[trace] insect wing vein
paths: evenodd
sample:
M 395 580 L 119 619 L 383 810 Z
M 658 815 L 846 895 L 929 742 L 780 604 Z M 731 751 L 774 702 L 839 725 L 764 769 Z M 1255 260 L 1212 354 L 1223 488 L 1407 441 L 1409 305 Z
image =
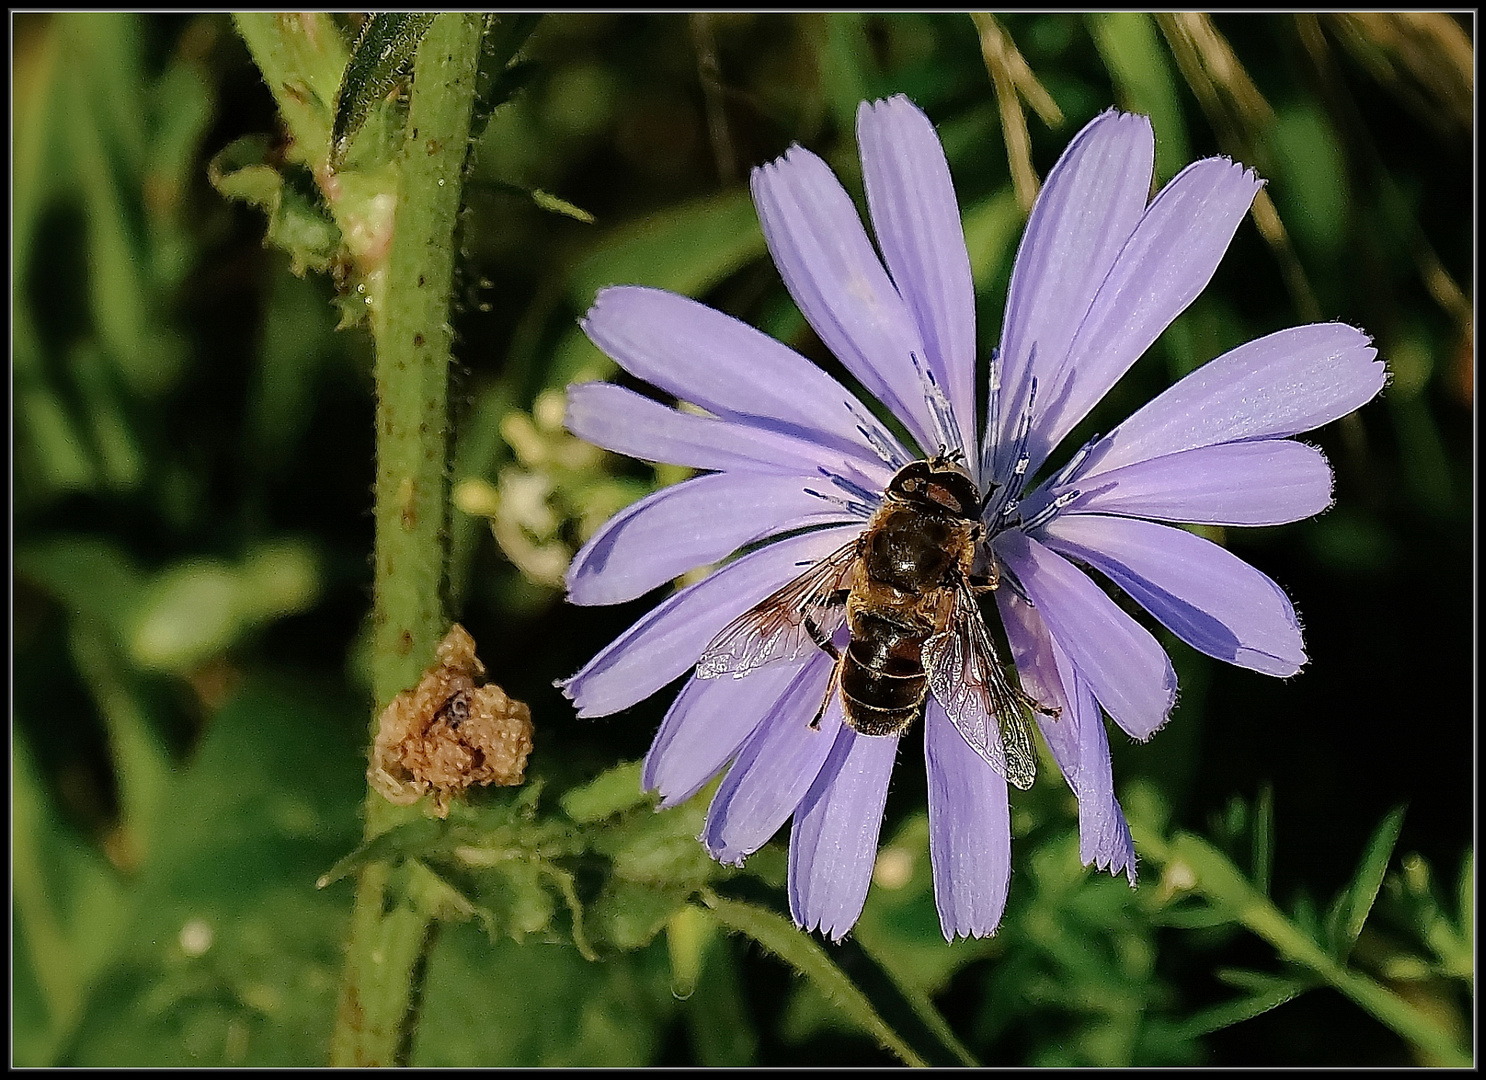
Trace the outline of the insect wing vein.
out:
M 762 666 L 796 659 L 817 645 L 811 631 L 829 640 L 845 620 L 845 606 L 841 594 L 846 588 L 856 563 L 856 539 L 820 561 L 733 621 L 719 633 L 699 659 L 696 670 L 697 678 L 712 679 L 728 673 L 737 679 Z
M 949 628 L 925 641 L 923 659 L 932 693 L 963 738 L 994 770 L 1019 789 L 1029 788 L 1035 776 L 1036 759 L 1029 729 L 1016 693 L 1009 685 L 969 584 L 963 580 L 956 589 L 954 614 Z

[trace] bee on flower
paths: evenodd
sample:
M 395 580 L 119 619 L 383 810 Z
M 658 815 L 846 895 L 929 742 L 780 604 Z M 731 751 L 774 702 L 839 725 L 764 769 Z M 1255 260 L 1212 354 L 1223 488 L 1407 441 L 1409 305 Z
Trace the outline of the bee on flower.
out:
M 788 290 L 827 349 L 903 426 L 906 444 L 834 378 L 789 348 L 735 319 L 682 296 L 637 286 L 601 290 L 582 327 L 624 370 L 706 413 L 682 412 L 608 382 L 570 386 L 566 424 L 574 434 L 613 452 L 701 471 L 618 513 L 576 556 L 566 576 L 570 600 L 584 606 L 629 601 L 695 568 L 739 556 L 664 601 L 561 685 L 582 716 L 606 716 L 637 703 L 691 670 L 645 760 L 643 783 L 674 807 L 726 769 L 700 839 L 715 859 L 738 864 L 790 821 L 788 899 L 796 924 L 838 940 L 856 923 L 866 899 L 899 737 L 923 718 L 934 894 L 946 938 L 993 934 L 1003 914 L 1010 874 L 1009 787 L 1032 783 L 1034 724 L 1077 799 L 1083 862 L 1135 880 L 1134 844 L 1114 790 L 1104 716 L 1141 741 L 1165 723 L 1177 698 L 1176 674 L 1160 642 L 1084 572 L 1097 569 L 1171 632 L 1204 654 L 1277 677 L 1295 675 L 1306 661 L 1298 619 L 1283 589 L 1225 549 L 1173 524 L 1274 525 L 1310 517 L 1331 505 L 1331 469 L 1320 451 L 1291 437 L 1351 413 L 1379 393 L 1387 374 L 1364 332 L 1336 322 L 1294 327 L 1245 344 L 1195 370 L 1105 435 L 1053 461 L 1065 438 L 1208 283 L 1262 182 L 1224 157 L 1194 162 L 1149 199 L 1155 140 L 1147 118 L 1108 110 L 1079 132 L 1047 177 L 1016 253 L 1000 345 L 986 360 L 988 399 L 978 406 L 974 289 L 948 162 L 929 119 L 904 96 L 861 105 L 856 125 L 875 249 L 850 198 L 823 160 L 798 146 L 753 173 L 752 190 L 769 250 Z M 998 657 L 979 606 L 993 599 L 1011 654 Z

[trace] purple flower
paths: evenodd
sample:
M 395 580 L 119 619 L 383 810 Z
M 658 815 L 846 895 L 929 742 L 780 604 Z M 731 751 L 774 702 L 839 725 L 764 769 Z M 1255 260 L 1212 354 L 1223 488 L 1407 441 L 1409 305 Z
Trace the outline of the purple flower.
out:
M 903 96 L 861 106 L 857 128 L 876 250 L 847 194 L 822 160 L 798 146 L 752 174 L 753 193 L 769 248 L 791 294 L 827 348 L 902 424 L 917 446 L 906 445 L 834 379 L 779 342 L 685 297 L 633 286 L 602 290 L 582 326 L 623 369 L 707 413 L 679 412 L 611 383 L 570 386 L 567 423 L 572 433 L 615 452 L 703 471 L 619 513 L 577 555 L 566 578 L 573 603 L 606 604 L 632 599 L 692 569 L 749 549 L 699 582 L 674 593 L 562 685 L 583 717 L 626 709 L 690 670 L 729 622 L 861 533 L 897 469 L 942 448 L 961 451 L 986 504 L 984 560 L 1001 572 L 996 600 L 1023 690 L 1058 714 L 1034 717 L 1078 802 L 1082 860 L 1134 880 L 1136 855 L 1114 790 L 1103 714 L 1141 741 L 1164 723 L 1176 699 L 1176 675 L 1160 643 L 1084 572 L 1092 566 L 1198 651 L 1282 678 L 1306 662 L 1294 607 L 1277 584 L 1216 544 L 1163 522 L 1268 526 L 1312 516 L 1331 504 L 1331 470 L 1319 450 L 1288 438 L 1354 411 L 1381 390 L 1386 373 L 1364 333 L 1337 323 L 1298 326 L 1243 345 L 1192 373 L 1054 471 L 1043 469 L 1063 439 L 1206 285 L 1261 184 L 1251 171 L 1220 157 L 1193 163 L 1150 200 L 1154 136 L 1146 118 L 1107 111 L 1083 128 L 1048 176 L 1016 256 L 1000 349 L 991 356 L 983 433 L 976 404 L 975 312 L 970 267 L 946 159 L 929 120 Z M 711 805 L 701 840 L 716 859 L 739 864 L 791 818 L 788 901 L 797 924 L 840 940 L 860 916 L 870 879 L 898 737 L 861 734 L 844 721 L 838 694 L 812 727 L 832 679 L 833 659 L 815 646 L 738 678 L 688 678 L 645 759 L 644 782 L 669 807 L 688 799 L 731 763 Z M 937 904 L 945 937 L 992 934 L 1002 915 L 1011 870 L 1007 781 L 968 744 L 931 695 L 924 710 L 932 860 Z

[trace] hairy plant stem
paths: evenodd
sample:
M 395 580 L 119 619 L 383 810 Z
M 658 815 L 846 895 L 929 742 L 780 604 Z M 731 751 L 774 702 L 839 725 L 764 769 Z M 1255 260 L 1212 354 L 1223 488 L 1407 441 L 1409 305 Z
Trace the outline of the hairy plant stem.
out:
M 377 715 L 398 692 L 417 683 L 447 626 L 442 600 L 446 566 L 449 446 L 447 389 L 452 333 L 448 320 L 455 250 L 455 233 L 470 126 L 482 24 L 480 15 L 455 13 L 437 16 L 417 51 L 384 295 L 373 315 L 377 381 L 373 683 Z M 395 886 L 395 869 L 376 863 L 360 872 L 332 1050 L 334 1065 L 399 1065 L 412 1043 L 410 1026 L 416 1014 L 416 972 L 430 939 L 430 915 Z M 372 838 L 416 812 L 391 806 L 378 793 L 367 793 L 366 836 Z

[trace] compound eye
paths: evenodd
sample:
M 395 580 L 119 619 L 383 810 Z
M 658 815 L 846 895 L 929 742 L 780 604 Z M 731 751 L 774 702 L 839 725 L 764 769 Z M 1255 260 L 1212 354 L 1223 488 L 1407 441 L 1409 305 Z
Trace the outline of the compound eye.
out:
M 902 487 L 905 492 L 914 492 L 918 490 L 920 486 L 920 481 L 916 478 L 909 478 L 903 481 Z

